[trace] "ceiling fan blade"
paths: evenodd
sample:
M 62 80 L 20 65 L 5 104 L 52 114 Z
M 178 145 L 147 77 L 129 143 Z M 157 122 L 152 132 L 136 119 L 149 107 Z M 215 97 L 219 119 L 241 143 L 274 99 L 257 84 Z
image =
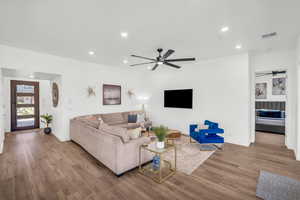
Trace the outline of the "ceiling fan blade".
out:
M 153 71 L 160 65 L 156 63 L 152 69 L 151 70 Z
M 152 62 L 148 62 L 135 64 L 129 65 L 132 66 L 136 66 L 149 64 L 156 63 L 154 61 Z
M 174 62 L 187 61 L 194 61 L 197 59 L 193 58 L 181 58 L 179 59 L 168 59 L 164 61 L 169 62 Z
M 130 56 L 143 59 L 154 61 L 156 61 L 156 59 L 149 58 L 141 56 L 133 55 Z
M 165 59 L 169 57 L 169 56 L 175 52 L 174 50 L 170 49 L 163 55 L 163 59 Z
M 172 64 L 173 63 L 164 62 L 164 64 L 178 69 L 181 68 L 180 66 Z

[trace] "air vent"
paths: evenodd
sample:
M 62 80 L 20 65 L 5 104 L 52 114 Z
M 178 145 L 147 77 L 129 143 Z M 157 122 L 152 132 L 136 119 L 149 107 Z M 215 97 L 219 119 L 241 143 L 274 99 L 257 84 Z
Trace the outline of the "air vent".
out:
M 271 33 L 270 33 L 262 35 L 262 38 L 265 39 L 269 38 L 274 37 L 277 35 L 277 32 L 273 32 Z

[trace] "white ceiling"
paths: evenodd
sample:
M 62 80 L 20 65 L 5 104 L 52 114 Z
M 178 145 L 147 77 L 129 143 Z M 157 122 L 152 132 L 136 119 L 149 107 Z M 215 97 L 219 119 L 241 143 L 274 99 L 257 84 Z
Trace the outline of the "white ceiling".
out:
M 129 58 L 129 54 L 135 54 L 152 57 L 156 56 L 155 49 L 159 47 L 176 49 L 176 53 L 172 57 L 194 56 L 198 59 L 207 59 L 236 54 L 250 50 L 266 50 L 272 48 L 289 48 L 293 46 L 300 31 L 300 0 L 294 0 L 126 0 L 0 0 L 0 43 L 13 46 L 30 49 L 55 55 L 115 66 L 126 66 L 122 63 L 122 59 L 130 59 L 128 64 L 140 62 L 141 60 Z M 278 33 L 277 38 L 262 40 L 260 35 L 274 31 Z M 223 25 L 230 26 L 230 31 L 222 35 L 219 31 Z M 127 31 L 129 35 L 128 40 L 120 37 L 120 31 Z M 235 50 L 236 43 L 244 45 L 242 50 Z M 90 50 L 95 51 L 95 56 L 87 55 Z

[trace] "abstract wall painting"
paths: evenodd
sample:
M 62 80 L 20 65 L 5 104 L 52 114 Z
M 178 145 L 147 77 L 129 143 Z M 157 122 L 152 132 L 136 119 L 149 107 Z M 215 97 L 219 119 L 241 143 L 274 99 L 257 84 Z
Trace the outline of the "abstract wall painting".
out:
M 103 105 L 121 105 L 121 86 L 119 85 L 113 85 L 103 84 Z

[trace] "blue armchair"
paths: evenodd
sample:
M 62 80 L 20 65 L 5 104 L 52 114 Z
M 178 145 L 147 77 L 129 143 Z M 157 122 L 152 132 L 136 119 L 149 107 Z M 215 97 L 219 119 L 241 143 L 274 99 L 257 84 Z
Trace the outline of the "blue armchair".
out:
M 208 129 L 204 129 L 196 130 L 198 126 L 194 124 L 190 125 L 190 138 L 195 140 L 196 141 L 201 144 L 211 144 L 218 148 L 220 148 L 215 144 L 222 144 L 224 143 L 224 139 L 223 137 L 218 135 L 218 134 L 222 134 L 224 133 L 224 129 L 219 128 L 219 127 L 218 123 L 213 122 L 206 120 L 205 120 L 204 124 L 207 125 L 208 125 Z

